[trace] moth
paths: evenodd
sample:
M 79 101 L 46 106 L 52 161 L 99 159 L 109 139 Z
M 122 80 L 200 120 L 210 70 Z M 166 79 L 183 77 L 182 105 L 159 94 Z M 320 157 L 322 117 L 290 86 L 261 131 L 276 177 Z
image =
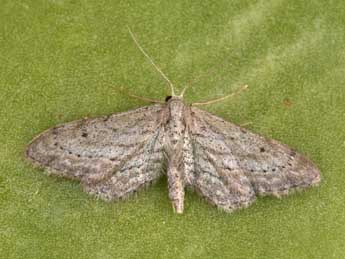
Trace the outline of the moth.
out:
M 169 84 L 172 94 L 166 98 L 165 102 L 143 98 L 156 103 L 153 105 L 97 118 L 87 118 L 63 124 L 49 129 L 38 136 L 27 146 L 26 157 L 35 164 L 45 169 L 51 174 L 79 181 L 85 191 L 107 201 L 122 199 L 154 182 L 166 173 L 168 182 L 169 196 L 175 213 L 183 213 L 185 191 L 186 187 L 191 187 L 210 203 L 227 212 L 246 207 L 253 203 L 258 195 L 271 195 L 279 197 L 297 189 L 303 189 L 320 183 L 320 171 L 307 158 L 277 141 L 266 138 L 200 109 L 196 106 L 218 102 L 234 94 L 206 102 L 187 104 L 183 101 L 184 88 L 180 95 L 176 95 L 173 86 L 170 81 L 139 44 L 133 33 L 129 31 L 136 45 Z

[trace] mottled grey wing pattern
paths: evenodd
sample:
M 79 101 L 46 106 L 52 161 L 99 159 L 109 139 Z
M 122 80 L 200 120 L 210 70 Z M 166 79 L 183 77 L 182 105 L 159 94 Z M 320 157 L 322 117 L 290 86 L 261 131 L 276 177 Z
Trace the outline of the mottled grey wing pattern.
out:
M 40 166 L 46 168 L 50 173 L 72 179 L 80 180 L 86 191 L 95 194 L 101 198 L 107 200 L 120 198 L 155 180 L 159 177 L 163 160 L 161 124 L 160 120 L 163 109 L 162 105 L 152 105 L 127 112 L 91 119 L 84 119 L 64 124 L 46 131 L 33 140 L 27 150 L 27 157 Z
M 191 134 L 195 152 L 195 175 L 194 185 L 199 192 L 213 203 L 226 210 L 231 210 L 245 206 L 249 204 L 255 199 L 255 194 L 264 195 L 272 195 L 279 196 L 288 193 L 291 189 L 308 187 L 317 183 L 320 181 L 318 169 L 314 165 L 301 155 L 292 150 L 288 147 L 276 141 L 265 138 L 224 120 L 205 111 L 192 107 L 192 112 L 193 124 Z

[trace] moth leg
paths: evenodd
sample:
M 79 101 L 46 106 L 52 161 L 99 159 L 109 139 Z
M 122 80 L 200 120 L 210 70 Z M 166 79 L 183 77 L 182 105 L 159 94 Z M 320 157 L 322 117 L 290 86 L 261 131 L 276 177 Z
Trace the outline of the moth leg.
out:
M 207 101 L 193 103 L 190 105 L 195 106 L 199 106 L 211 104 L 219 102 L 234 96 L 243 91 L 247 89 L 248 87 L 248 85 L 243 85 L 245 86 L 240 87 L 237 91 L 228 95 L 224 96 L 220 98 L 215 99 Z
M 203 170 L 200 174 L 197 175 L 193 184 L 194 187 L 199 194 L 205 198 L 211 203 L 215 205 L 219 208 L 227 212 L 231 212 L 237 209 L 248 207 L 251 203 L 255 201 L 255 194 L 253 189 L 248 179 L 244 175 L 242 171 L 231 171 L 225 170 L 219 173 L 223 176 L 219 176 L 207 171 Z
M 147 102 L 154 103 L 158 103 L 163 104 L 166 102 L 163 102 L 163 101 L 151 98 L 145 97 L 140 96 L 132 94 L 128 92 L 126 92 L 122 89 L 120 87 L 120 92 L 121 92 L 130 97 L 136 99 Z

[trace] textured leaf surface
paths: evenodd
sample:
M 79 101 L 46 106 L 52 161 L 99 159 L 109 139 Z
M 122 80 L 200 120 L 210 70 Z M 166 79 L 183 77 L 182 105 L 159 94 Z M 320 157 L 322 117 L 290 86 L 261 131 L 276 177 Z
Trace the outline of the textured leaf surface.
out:
M 0 255 L 6 258 L 210 258 L 342 258 L 345 252 L 344 174 L 345 54 L 344 45 L 345 5 L 343 1 L 140 1 L 28 1 L 1 1 L 0 18 Z M 130 26 L 146 50 L 180 89 L 189 79 L 205 74 L 186 94 L 186 100 L 200 101 L 230 93 L 239 85 L 249 84 L 249 91 L 228 101 L 207 107 L 208 111 L 237 124 L 248 123 L 248 129 L 287 144 L 307 156 L 320 168 L 323 179 L 321 186 L 283 199 L 259 198 L 253 206 L 230 215 L 213 209 L 195 194 L 186 192 L 185 213 L 180 218 L 173 214 L 168 199 L 166 179 L 127 202 L 110 204 L 92 199 L 82 191 L 78 183 L 45 176 L 24 160 L 25 147 L 32 137 L 55 125 L 87 116 L 94 117 L 136 108 L 146 104 L 129 98 L 115 90 L 121 86 L 134 94 L 163 99 L 167 93 L 164 83 L 136 48 L 127 32 L 126 24 Z

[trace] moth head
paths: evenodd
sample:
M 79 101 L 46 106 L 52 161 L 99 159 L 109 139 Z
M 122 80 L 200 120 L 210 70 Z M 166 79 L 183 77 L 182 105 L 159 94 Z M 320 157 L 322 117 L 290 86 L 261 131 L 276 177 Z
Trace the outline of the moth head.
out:
M 180 96 L 168 95 L 170 96 L 166 96 L 165 101 L 167 103 L 173 100 L 182 100 L 182 97 Z

